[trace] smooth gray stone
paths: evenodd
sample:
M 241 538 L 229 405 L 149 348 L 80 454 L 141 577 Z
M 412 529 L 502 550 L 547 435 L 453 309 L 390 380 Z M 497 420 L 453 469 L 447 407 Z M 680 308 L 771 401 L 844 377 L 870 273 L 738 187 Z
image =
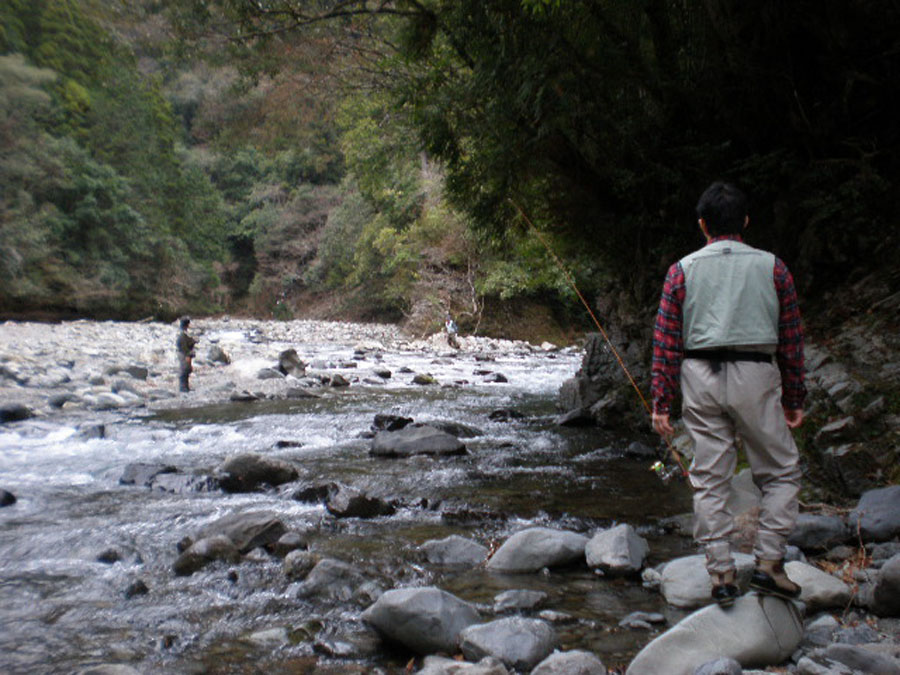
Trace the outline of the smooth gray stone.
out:
M 430 563 L 442 565 L 468 565 L 472 566 L 482 564 L 487 560 L 489 552 L 488 548 L 476 542 L 458 535 L 451 535 L 443 539 L 426 541 L 421 547 Z
M 601 569 L 605 573 L 611 575 L 623 575 L 634 574 L 640 571 L 649 552 L 649 546 L 646 540 L 635 532 L 632 526 L 625 524 L 620 525 L 598 533 L 587 542 L 585 549 L 585 555 L 588 566 Z
M 568 651 L 555 651 L 538 664 L 532 671 L 530 675 L 607 675 L 607 669 L 600 659 L 592 653 L 584 650 L 572 650 Z
M 173 570 L 177 576 L 189 576 L 216 560 L 222 560 L 229 563 L 237 563 L 240 559 L 240 553 L 231 539 L 223 535 L 213 535 L 215 536 L 201 538 L 180 555 L 173 564 Z
M 297 597 L 317 597 L 323 599 L 342 602 L 356 601 L 363 602 L 370 602 L 379 595 L 380 591 L 375 584 L 368 581 L 362 574 L 349 564 L 333 559 L 326 558 L 318 562 L 308 574 L 298 588 Z
M 848 516 L 848 521 L 852 524 L 859 523 L 859 528 L 864 540 L 869 541 L 887 541 L 900 534 L 900 484 L 867 491 L 861 497 L 856 507 Z
M 712 582 L 706 570 L 705 556 L 699 554 L 675 559 L 666 564 L 661 571 L 660 589 L 668 604 L 681 608 L 696 608 L 711 602 Z M 755 566 L 755 559 L 748 554 L 734 553 L 738 586 L 745 589 Z
M 460 632 L 460 647 L 465 657 L 470 660 L 476 660 L 489 656 L 496 658 L 508 666 L 517 670 L 527 670 L 535 666 L 552 652 L 558 641 L 557 635 L 550 625 L 541 620 L 518 617 L 510 617 L 468 627 Z
M 439 656 L 428 656 L 424 659 L 422 668 L 418 671 L 416 675 L 507 675 L 510 673 L 503 664 L 496 659 L 487 657 L 476 663 L 472 663 Z
M 577 533 L 540 527 L 535 527 L 520 531 L 508 538 L 487 563 L 487 568 L 492 571 L 514 573 L 531 573 L 542 569 L 568 565 L 584 559 L 584 553 L 588 538 Z
M 832 644 L 825 648 L 824 653 L 825 657 L 843 664 L 857 671 L 873 675 L 900 675 L 900 660 L 859 647 L 845 644 Z
M 297 479 L 298 473 L 295 467 L 285 461 L 252 453 L 240 453 L 229 458 L 221 465 L 220 470 L 223 475 L 219 476 L 219 481 L 223 489 L 229 492 L 247 492 L 255 490 L 263 486 L 277 486 Z
M 376 602 L 363 612 L 362 619 L 374 627 L 377 631 L 388 639 L 403 645 L 417 653 L 425 655 L 440 652 L 451 654 L 457 651 L 460 631 L 480 621 L 480 616 L 475 607 L 451 594 L 435 587 L 391 589 L 380 596 Z
M 803 628 L 798 609 L 791 603 L 774 597 L 750 593 L 738 598 L 733 606 L 727 610 L 713 604 L 695 612 L 655 639 L 642 649 L 628 667 L 625 675 L 692 675 L 699 666 L 722 657 L 733 658 L 744 666 L 752 667 L 778 664 L 792 655 L 801 641 Z
M 383 457 L 407 457 L 415 455 L 448 456 L 467 454 L 466 446 L 456 437 L 431 426 L 412 424 L 395 431 L 378 431 L 372 441 L 369 455 Z
M 848 536 L 848 530 L 846 522 L 841 517 L 815 514 L 800 513 L 794 528 L 788 539 L 789 543 L 796 546 L 805 551 L 814 550 L 827 550 L 846 541 Z
M 743 670 L 740 664 L 736 660 L 729 658 L 719 658 L 701 665 L 694 671 L 694 675 L 742 675 Z
M 880 616 L 900 616 L 900 552 L 885 562 L 878 574 L 872 594 L 872 610 Z
M 287 530 L 275 513 L 263 511 L 248 512 L 232 514 L 221 518 L 201 528 L 197 535 L 197 539 L 213 536 L 221 534 L 230 538 L 241 552 L 245 553 L 255 548 L 275 543 Z
M 493 608 L 494 612 L 498 613 L 509 610 L 530 610 L 537 606 L 547 598 L 547 594 L 541 591 L 521 590 L 509 590 L 498 594 L 494 598 L 494 603 Z
M 849 586 L 839 579 L 810 564 L 794 561 L 785 564 L 785 571 L 789 578 L 801 587 L 801 594 L 799 599 L 807 605 L 807 610 L 812 612 L 824 609 L 846 607 L 850 600 L 851 590 Z

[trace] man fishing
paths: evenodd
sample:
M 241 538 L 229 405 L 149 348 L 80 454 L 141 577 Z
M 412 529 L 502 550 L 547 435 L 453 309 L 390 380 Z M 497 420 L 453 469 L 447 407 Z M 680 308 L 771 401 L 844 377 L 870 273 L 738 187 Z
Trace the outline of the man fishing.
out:
M 695 449 L 689 477 L 694 490 L 694 539 L 704 549 L 715 602 L 726 608 L 740 595 L 730 541 L 734 519 L 726 506 L 736 465 L 736 439 L 740 436 L 755 483 L 762 493 L 755 548 L 756 566 L 749 586 L 760 592 L 790 599 L 799 596 L 801 588 L 787 577 L 783 564 L 787 539 L 797 519 L 800 476 L 798 451 L 790 431 L 802 423 L 806 390 L 803 379 L 803 338 L 800 313 L 792 277 L 784 263 L 772 254 L 746 245 L 740 234 L 749 222 L 746 197 L 732 184 L 715 182 L 702 194 L 696 207 L 699 225 L 707 244 L 669 267 L 655 324 L 652 367 L 653 429 L 665 438 L 673 434 L 669 410 L 680 381 L 683 421 Z
M 179 388 L 181 392 L 186 392 L 190 391 L 189 380 L 190 376 L 193 371 L 192 366 L 192 360 L 195 355 L 195 347 L 197 340 L 187 332 L 191 322 L 189 317 L 182 317 L 180 320 L 180 331 L 176 341 L 176 347 L 179 365 Z

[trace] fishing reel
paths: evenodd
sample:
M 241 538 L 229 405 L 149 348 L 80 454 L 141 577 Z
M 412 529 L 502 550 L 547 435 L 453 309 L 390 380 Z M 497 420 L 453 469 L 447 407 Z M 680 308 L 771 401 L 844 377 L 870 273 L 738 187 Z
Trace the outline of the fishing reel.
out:
M 658 460 L 649 468 L 662 480 L 663 484 L 668 484 L 673 478 L 677 479 L 682 477 L 682 472 L 678 466 L 666 466 L 662 461 Z

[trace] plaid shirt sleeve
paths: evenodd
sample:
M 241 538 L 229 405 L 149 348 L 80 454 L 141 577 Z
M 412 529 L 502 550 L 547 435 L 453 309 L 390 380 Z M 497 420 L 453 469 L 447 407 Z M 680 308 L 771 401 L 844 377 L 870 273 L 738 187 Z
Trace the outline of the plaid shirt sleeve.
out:
M 685 296 L 685 278 L 681 263 L 675 263 L 670 267 L 664 283 L 654 330 L 651 393 L 653 400 L 653 412 L 660 414 L 669 414 L 677 389 L 684 352 L 682 330 L 682 309 Z
M 804 382 L 804 340 L 801 322 L 801 317 L 792 275 L 786 265 L 777 257 L 774 269 L 774 281 L 780 308 L 778 331 L 778 342 L 776 358 L 782 377 L 782 404 L 785 409 L 795 410 L 802 409 L 807 392 Z

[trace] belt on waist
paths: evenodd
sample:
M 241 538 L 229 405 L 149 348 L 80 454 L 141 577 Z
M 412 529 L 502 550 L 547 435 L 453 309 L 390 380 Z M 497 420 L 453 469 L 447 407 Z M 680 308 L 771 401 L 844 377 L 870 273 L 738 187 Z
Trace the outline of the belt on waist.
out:
M 686 350 L 684 354 L 685 358 L 705 360 L 711 362 L 713 373 L 719 373 L 722 362 L 732 362 L 745 361 L 767 363 L 772 363 L 772 355 L 767 353 L 751 351 L 746 351 L 723 349 L 711 349 L 707 350 Z

